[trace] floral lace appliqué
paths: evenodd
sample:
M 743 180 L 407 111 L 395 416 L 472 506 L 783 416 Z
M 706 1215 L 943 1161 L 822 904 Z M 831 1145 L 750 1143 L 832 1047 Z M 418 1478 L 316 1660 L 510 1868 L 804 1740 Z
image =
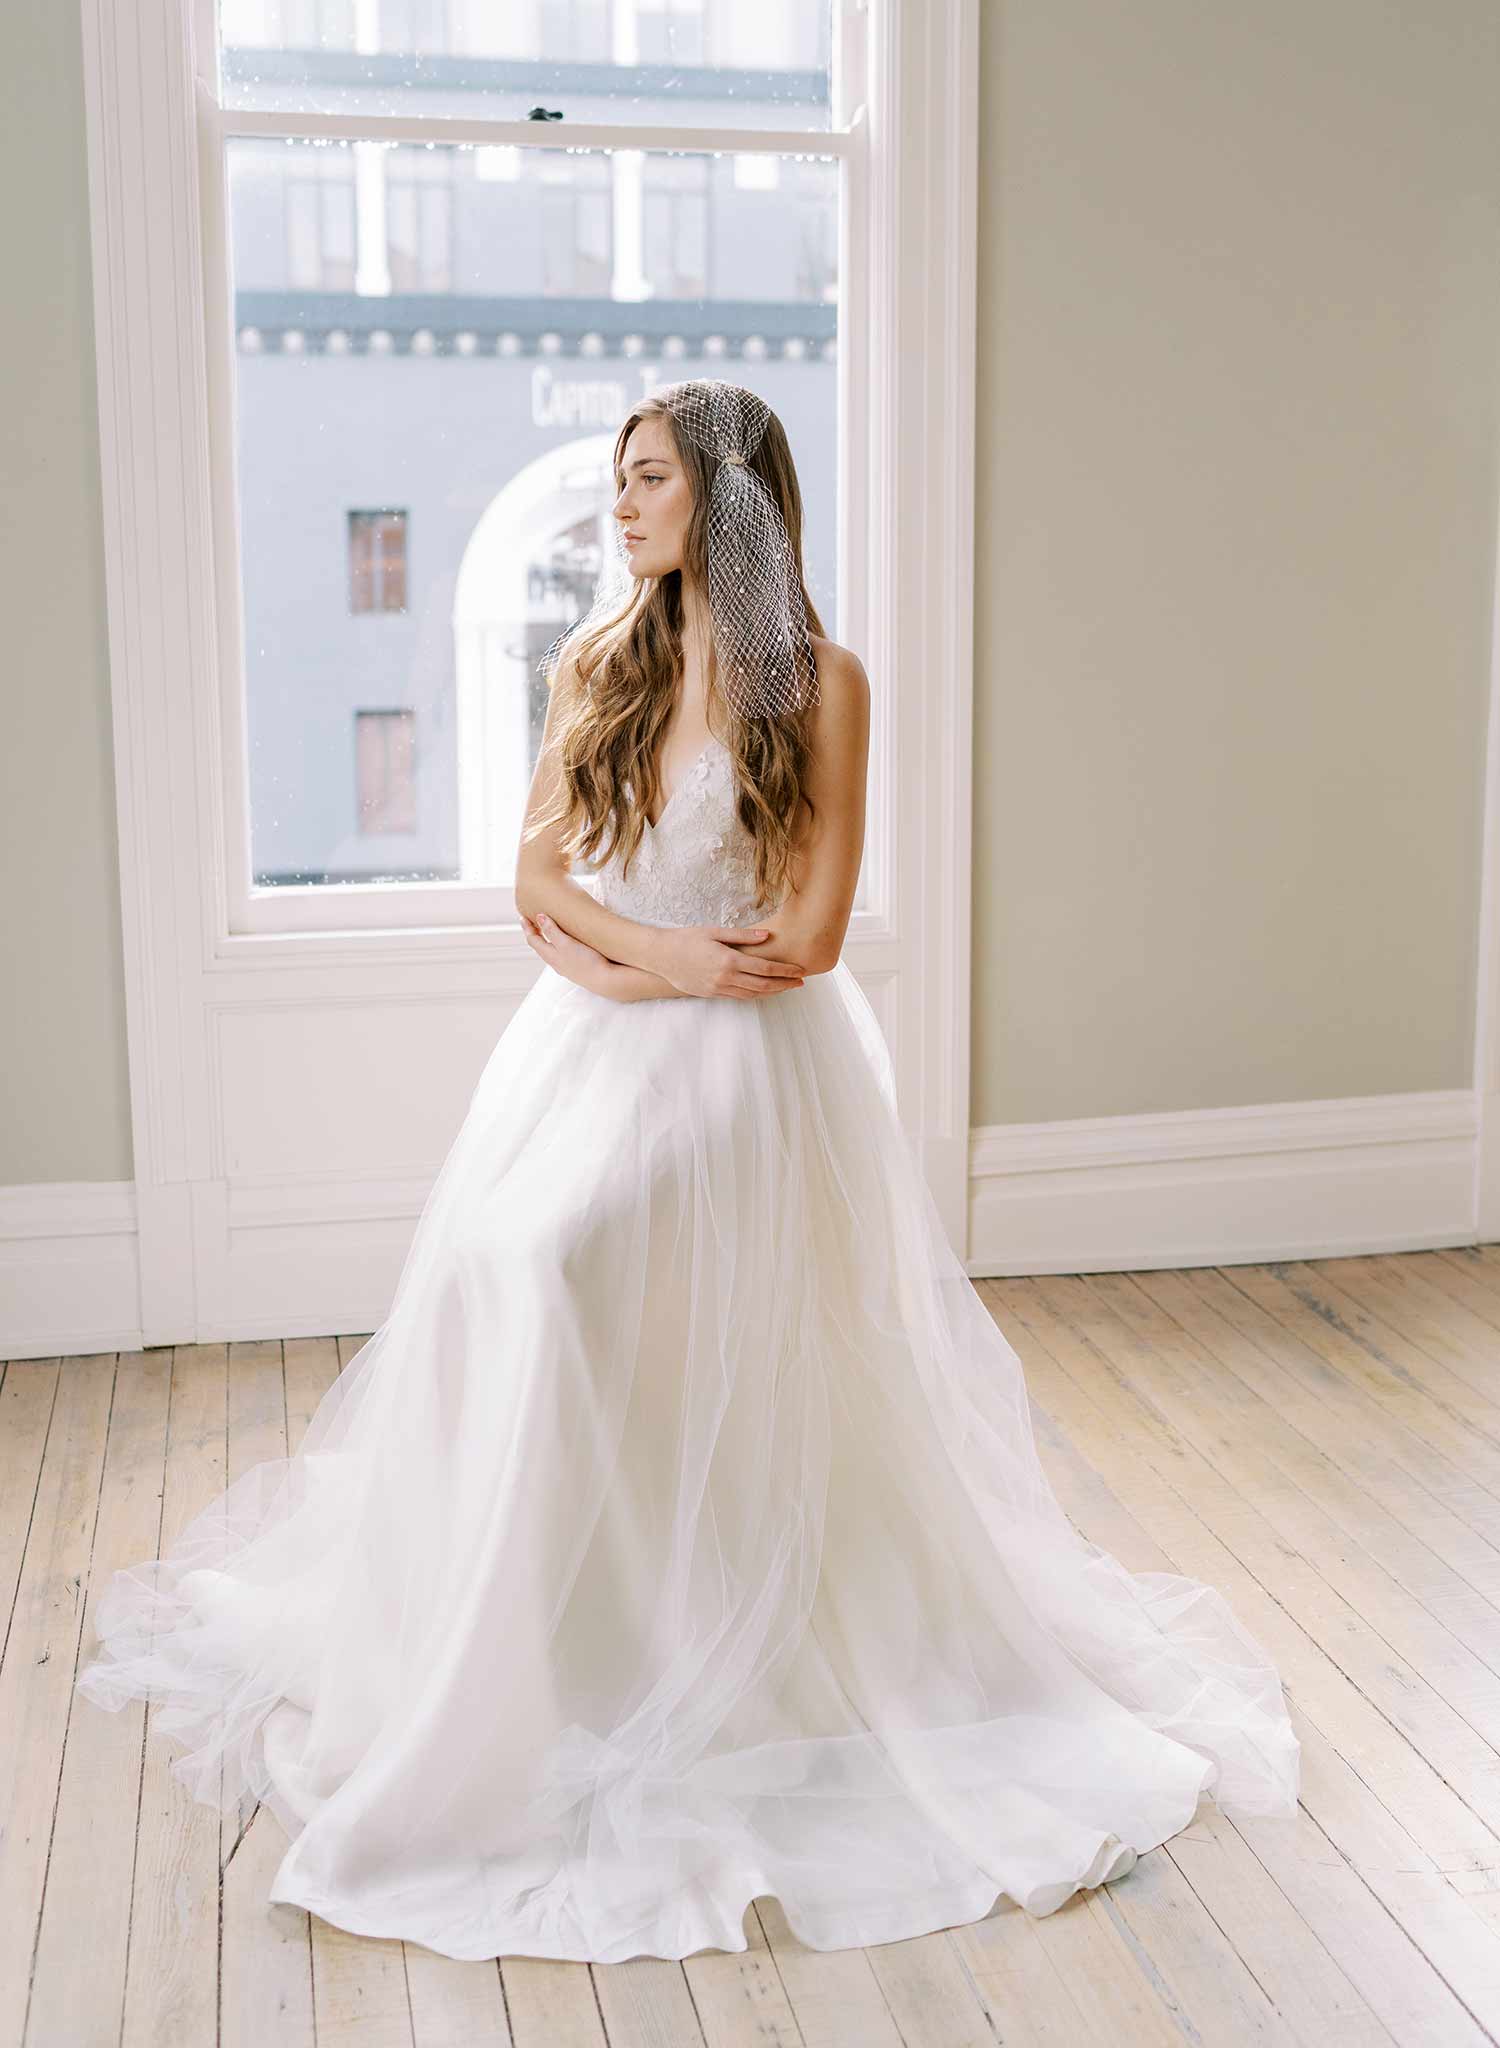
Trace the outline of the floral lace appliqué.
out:
M 738 817 L 732 756 L 721 742 L 711 739 L 668 801 L 654 828 L 648 826 L 625 877 L 616 856 L 586 872 L 601 903 L 637 921 L 659 925 L 719 924 L 738 927 L 755 923 L 766 911 L 755 899 L 753 837 Z

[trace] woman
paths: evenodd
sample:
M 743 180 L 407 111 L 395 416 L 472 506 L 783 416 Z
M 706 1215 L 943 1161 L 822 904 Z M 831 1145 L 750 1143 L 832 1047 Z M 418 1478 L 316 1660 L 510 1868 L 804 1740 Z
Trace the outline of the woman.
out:
M 185 1530 L 166 1559 L 114 1576 L 97 1609 L 102 1646 L 80 1689 L 108 1708 L 153 1689 L 156 1723 L 184 1746 L 171 1768 L 203 1800 L 262 1797 L 293 1837 L 269 1893 L 356 1932 L 410 1939 L 457 1958 L 521 1955 L 600 1961 L 742 1949 L 749 1900 L 773 1893 L 808 1946 L 863 1946 L 975 1920 L 1003 1895 L 1036 1915 L 1115 1877 L 1190 1821 L 1204 1791 L 1230 1813 L 1293 1814 L 1300 1758 L 1275 1669 L 1216 1589 L 1173 1573 L 1132 1573 L 1074 1532 L 1040 1469 L 1021 1367 L 949 1247 L 896 1110 L 891 1066 L 873 1013 L 839 954 L 860 864 L 869 695 L 860 662 L 822 637 L 800 571 L 800 495 L 781 423 L 748 390 L 694 379 L 637 406 L 616 441 L 616 517 L 629 581 L 549 651 L 550 707 L 518 863 L 517 900 L 529 940 L 547 966 L 496 1045 L 420 1220 L 389 1317 L 329 1389 L 295 1456 L 254 1467 Z

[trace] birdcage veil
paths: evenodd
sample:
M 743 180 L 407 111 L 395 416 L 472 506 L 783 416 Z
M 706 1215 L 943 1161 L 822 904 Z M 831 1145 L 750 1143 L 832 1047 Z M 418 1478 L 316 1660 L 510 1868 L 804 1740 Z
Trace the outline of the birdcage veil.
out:
M 707 521 L 708 599 L 720 691 L 730 708 L 744 718 L 781 717 L 818 702 L 819 690 L 799 561 L 776 499 L 751 464 L 772 414 L 765 402 L 748 389 L 720 380 L 695 378 L 653 392 L 669 413 L 675 429 L 713 459 Z M 594 602 L 585 618 L 559 636 L 542 660 L 549 666 L 569 633 L 586 630 L 623 609 L 631 580 L 621 532 L 615 532 Z
M 683 381 L 658 393 L 676 427 L 713 459 L 707 538 L 708 594 L 721 692 L 732 709 L 747 718 L 784 716 L 818 701 L 818 686 L 799 563 L 775 496 L 750 464 L 772 416 L 770 408 L 754 392 L 717 379 Z
M 582 614 L 562 629 L 540 657 L 537 666 L 540 672 L 550 677 L 565 643 L 576 637 L 581 639 L 596 627 L 622 615 L 628 605 L 633 586 L 622 529 L 611 520 L 610 537 L 603 547 L 601 565 L 590 604 Z

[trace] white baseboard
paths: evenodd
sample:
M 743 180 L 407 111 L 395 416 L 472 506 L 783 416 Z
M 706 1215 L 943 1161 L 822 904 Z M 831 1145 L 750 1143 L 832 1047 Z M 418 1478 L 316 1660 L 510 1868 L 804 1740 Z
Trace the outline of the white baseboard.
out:
M 972 1277 L 1186 1267 L 1367 1254 L 1474 1243 L 1478 1106 L 1470 1091 L 1429 1092 L 978 1128 L 971 1134 L 968 1272 Z
M 137 1204 L 133 1182 L 76 1183 L 0 1186 L 0 1359 L 82 1355 L 141 1347 Z
M 1475 1242 L 1477 1101 L 1468 1091 L 1453 1091 L 981 1128 L 970 1144 L 968 1273 L 973 1277 L 1231 1264 L 1453 1246 Z M 384 1319 L 429 1182 L 395 1175 L 388 1180 L 205 1183 L 157 1226 L 182 1244 L 182 1285 L 158 1292 L 173 1298 L 171 1340 L 211 1342 L 373 1331 Z M 126 1350 L 165 1340 L 161 1329 L 142 1337 L 138 1203 L 131 1183 L 61 1183 L 0 1188 L 0 1360 Z

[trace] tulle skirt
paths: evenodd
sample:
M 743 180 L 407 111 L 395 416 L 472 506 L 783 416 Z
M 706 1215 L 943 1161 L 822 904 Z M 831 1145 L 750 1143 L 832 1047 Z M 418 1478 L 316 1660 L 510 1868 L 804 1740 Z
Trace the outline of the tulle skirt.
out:
M 1275 1667 L 1215 1588 L 1173 1573 L 1133 1573 L 1073 1531 L 1038 1462 L 1022 1368 L 952 1253 L 896 1110 L 890 1062 L 874 1013 L 844 964 L 769 999 L 612 1002 L 544 971 L 495 1046 L 417 1226 L 388 1318 L 330 1386 L 294 1455 L 255 1465 L 183 1529 L 163 1559 L 113 1574 L 95 1609 L 100 1639 L 78 1689 L 109 1710 L 148 1694 L 176 1776 L 198 1800 L 268 1803 L 290 1839 L 269 1894 L 361 1934 L 407 1938 L 457 1959 L 515 1955 L 600 1961 L 744 1948 L 747 1903 L 773 1893 L 802 1942 L 820 1950 L 882 1942 L 980 1918 L 1002 1897 L 1036 1915 L 1117 1876 L 1193 1819 L 1201 1793 L 1242 1816 L 1294 1813 L 1300 1760 Z

